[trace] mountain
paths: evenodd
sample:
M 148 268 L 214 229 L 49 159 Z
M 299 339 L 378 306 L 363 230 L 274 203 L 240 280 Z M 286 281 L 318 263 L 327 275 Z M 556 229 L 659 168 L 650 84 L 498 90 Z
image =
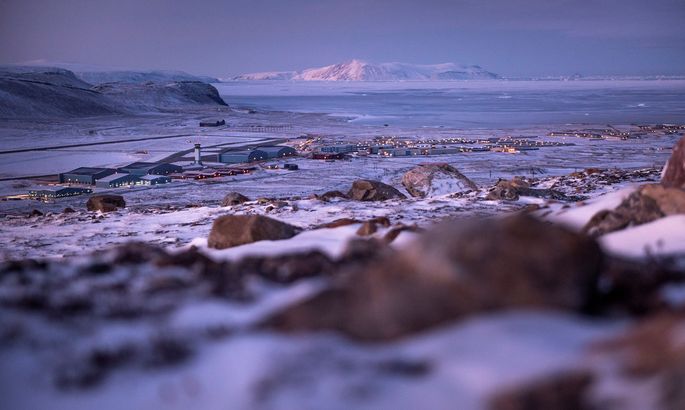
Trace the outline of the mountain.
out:
M 61 68 L 49 67 L 4 66 L 0 68 L 0 117 L 8 118 L 27 117 L 37 118 L 52 117 L 71 117 L 119 114 L 126 112 L 126 109 L 97 91 L 91 89 L 92 85 L 84 82 L 76 77 L 73 72 Z
M 28 118 L 81 117 L 120 114 L 131 114 L 154 111 L 161 111 L 189 106 L 206 105 L 226 105 L 214 87 L 204 82 L 196 81 L 169 81 L 159 82 L 147 81 L 142 83 L 128 82 L 109 82 L 95 86 L 77 77 L 72 71 L 55 67 L 17 66 L 0 66 L 0 118 Z
M 97 85 L 93 89 L 113 100 L 130 111 L 139 112 L 160 111 L 195 105 L 227 105 L 219 95 L 218 90 L 210 84 L 197 81 L 173 81 L 166 83 L 147 82 L 142 84 L 128 83 L 108 83 Z
M 269 72 L 246 74 L 233 78 L 237 80 L 284 80 L 307 81 L 412 81 L 494 79 L 499 78 L 498 74 L 491 73 L 476 65 L 465 65 L 453 63 L 447 63 L 431 65 L 422 65 L 403 63 L 388 63 L 374 64 L 359 60 L 353 60 L 348 62 L 317 68 L 311 68 L 298 72 L 289 71 L 279 72 Z
M 40 59 L 41 60 L 34 60 L 21 64 L 27 68 L 32 68 L 36 70 L 48 68 L 60 68 L 73 72 L 76 77 L 84 81 L 93 85 L 115 82 L 140 84 L 150 82 L 166 83 L 176 81 L 198 81 L 208 83 L 213 83 L 220 82 L 216 77 L 192 75 L 182 71 L 166 70 L 139 70 L 119 67 L 52 61 Z
M 169 82 L 191 81 L 209 83 L 219 82 L 216 78 L 204 76 L 196 76 L 180 71 L 151 70 L 149 71 L 136 71 L 120 70 L 118 71 L 78 71 L 74 74 L 82 80 L 95 85 L 114 82 L 125 83 L 140 84 L 150 82 L 164 83 Z

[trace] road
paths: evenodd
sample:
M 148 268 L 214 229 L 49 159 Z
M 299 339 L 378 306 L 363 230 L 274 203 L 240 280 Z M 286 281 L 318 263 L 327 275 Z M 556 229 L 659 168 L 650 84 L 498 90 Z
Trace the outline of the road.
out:
M 176 134 L 172 135 L 151 137 L 140 138 L 124 139 L 113 141 L 106 141 L 86 143 L 40 147 L 25 148 L 1 151 L 0 150 L 0 155 L 7 154 L 11 154 L 24 152 L 41 151 L 45 151 L 58 149 L 71 148 L 102 145 L 123 143 L 144 141 L 151 140 L 157 140 L 191 136 L 196 134 Z

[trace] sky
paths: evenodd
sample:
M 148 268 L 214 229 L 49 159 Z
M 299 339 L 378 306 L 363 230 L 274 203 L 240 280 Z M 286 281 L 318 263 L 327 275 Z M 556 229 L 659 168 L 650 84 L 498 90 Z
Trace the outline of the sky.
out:
M 347 61 L 355 58 L 373 62 L 401 62 L 427 64 L 450 62 L 480 65 L 486 69 L 504 76 L 609 75 L 685 75 L 685 0 L 296 0 L 0 0 L 0 63 L 60 62 L 128 69 L 170 69 L 221 77 L 259 71 L 297 70 Z

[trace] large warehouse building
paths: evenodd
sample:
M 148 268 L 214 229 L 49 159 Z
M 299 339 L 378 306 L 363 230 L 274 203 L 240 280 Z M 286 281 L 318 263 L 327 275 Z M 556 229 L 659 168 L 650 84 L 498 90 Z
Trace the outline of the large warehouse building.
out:
M 268 159 L 280 158 L 294 156 L 297 154 L 296 150 L 290 147 L 286 146 L 261 146 L 256 149 L 264 152 L 268 155 Z
M 140 177 L 134 175 L 122 173 L 116 173 L 106 177 L 98 179 L 96 182 L 96 186 L 100 188 L 115 188 L 123 186 L 137 185 L 142 184 Z
M 225 163 L 228 164 L 245 163 L 268 159 L 268 154 L 260 149 L 250 150 L 241 150 L 237 151 L 228 149 L 222 151 L 217 154 L 217 162 Z
M 166 175 L 183 171 L 182 167 L 177 165 L 166 163 L 135 162 L 124 167 L 118 168 L 117 172 L 141 176 L 146 175 Z
M 88 167 L 81 167 L 68 172 L 59 174 L 60 183 L 69 183 L 80 184 L 95 185 L 96 181 L 116 173 L 116 169 Z

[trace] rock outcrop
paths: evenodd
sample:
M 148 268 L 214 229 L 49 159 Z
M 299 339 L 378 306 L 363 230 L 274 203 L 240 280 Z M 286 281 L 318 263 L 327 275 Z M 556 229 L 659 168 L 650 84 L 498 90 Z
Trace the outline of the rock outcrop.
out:
M 94 195 L 89 198 L 86 204 L 87 210 L 91 211 L 112 212 L 125 207 L 126 203 L 123 197 L 119 195 L 105 194 L 99 195 Z
M 247 202 L 251 199 L 237 192 L 230 192 L 224 197 L 221 205 L 225 207 L 228 206 L 232 206 L 239 205 L 243 203 Z
M 502 180 L 498 181 L 494 187 L 490 189 L 486 199 L 491 200 L 496 200 L 517 201 L 521 196 L 525 196 L 566 201 L 577 201 L 585 198 L 566 195 L 559 191 L 551 189 L 546 189 L 532 188 L 529 181 L 521 177 L 515 177 L 510 181 Z
M 362 201 L 381 201 L 393 199 L 406 199 L 406 196 L 395 188 L 391 186 L 378 181 L 370 180 L 357 180 L 353 182 L 351 189 L 350 189 L 346 196 L 353 200 Z
M 622 201 L 620 205 L 613 210 L 603 210 L 594 215 L 582 230 L 593 236 L 597 236 L 623 229 L 630 226 L 635 226 L 651 222 L 666 216 L 685 213 L 685 190 L 669 187 L 657 184 L 651 184 L 642 186 Z
M 402 180 L 403 185 L 412 196 L 421 198 L 439 195 L 469 191 L 477 189 L 477 185 L 461 173 L 455 168 L 445 163 L 435 163 L 433 164 L 422 164 L 412 169 L 404 174 Z
M 208 246 L 212 248 L 223 249 L 263 240 L 279 240 L 291 238 L 301 231 L 296 227 L 274 219 L 259 215 L 228 215 L 217 218 L 214 222 L 208 238 Z
M 685 138 L 683 136 L 673 148 L 672 154 L 665 167 L 662 174 L 661 182 L 664 186 L 673 187 L 685 188 Z

